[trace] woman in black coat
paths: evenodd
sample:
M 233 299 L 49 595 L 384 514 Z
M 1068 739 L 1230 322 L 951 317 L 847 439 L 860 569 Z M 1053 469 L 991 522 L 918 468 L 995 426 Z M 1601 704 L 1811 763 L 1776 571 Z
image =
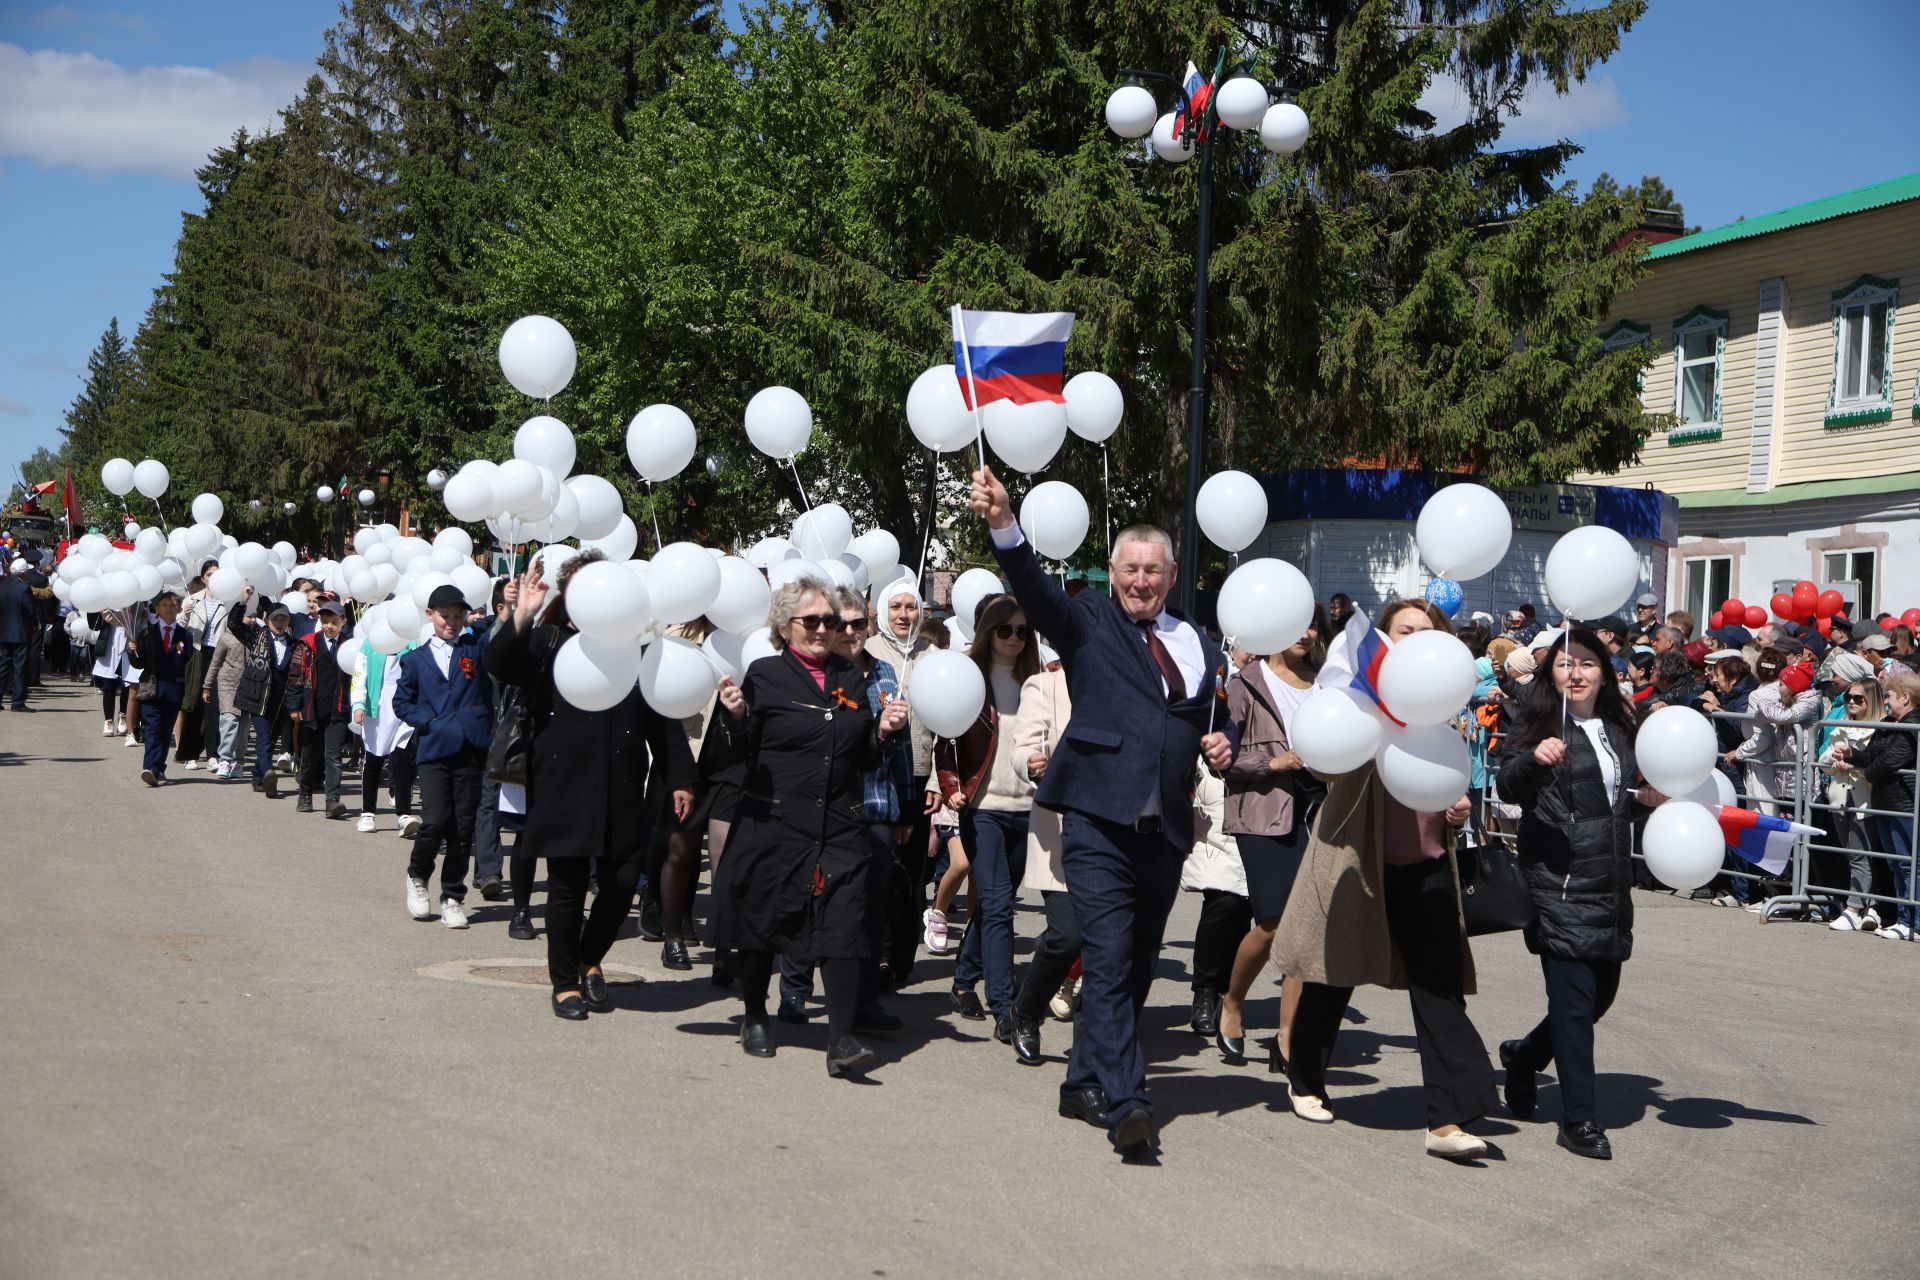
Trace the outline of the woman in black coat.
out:
M 861 961 L 871 955 L 870 848 L 863 809 L 865 777 L 893 750 L 906 748 L 907 703 L 895 698 L 877 718 L 869 708 L 865 677 L 857 666 L 832 651 L 831 638 L 844 625 L 829 585 L 803 578 L 774 592 L 768 626 L 778 653 L 753 662 L 740 689 L 723 679 L 713 733 L 725 734 L 747 763 L 738 814 L 712 888 L 716 944 L 737 950 L 745 1013 L 741 1041 L 745 1053 L 766 1058 L 774 1053 L 766 1004 L 775 951 L 815 965 L 822 974 L 828 1008 L 828 1071 L 842 1077 L 864 1066 L 874 1056 L 852 1036 Z
M 576 633 L 566 611 L 566 590 L 577 571 L 605 557 L 591 550 L 568 561 L 559 574 L 559 596 L 550 603 L 538 561 L 505 592 L 510 616 L 492 634 L 482 659 L 491 678 L 526 691 L 530 743 L 525 819 L 519 841 L 548 862 L 547 938 L 553 1013 L 570 1021 L 613 1009 L 601 965 L 633 904 L 660 798 L 645 794 L 651 761 L 660 757 L 675 813 L 683 815 L 693 806 L 694 764 L 682 725 L 655 712 L 636 688 L 610 710 L 591 712 L 577 708 L 556 691 L 553 674 L 556 654 Z M 600 859 L 598 891 L 589 914 L 583 911 L 593 860 Z
M 1517 847 L 1536 913 L 1525 934 L 1528 948 L 1540 956 L 1548 998 L 1548 1014 L 1526 1037 L 1500 1045 L 1507 1103 L 1516 1116 L 1527 1117 L 1535 1110 L 1536 1073 L 1556 1063 L 1564 1102 L 1559 1144 L 1578 1155 L 1608 1160 L 1611 1145 L 1595 1119 L 1593 1055 L 1594 1025 L 1611 1005 L 1632 946 L 1631 851 L 1637 769 L 1633 749 L 1635 721 L 1614 676 L 1604 643 L 1581 627 L 1563 635 L 1540 657 L 1541 671 L 1528 691 L 1528 716 L 1498 775 L 1499 793 L 1524 811 Z

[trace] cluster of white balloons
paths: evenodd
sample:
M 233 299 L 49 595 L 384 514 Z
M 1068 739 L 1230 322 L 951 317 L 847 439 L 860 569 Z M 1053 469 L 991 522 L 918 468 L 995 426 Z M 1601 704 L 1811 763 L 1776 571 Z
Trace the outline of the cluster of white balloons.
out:
M 956 452 L 972 446 L 981 432 L 996 455 L 1016 471 L 1032 474 L 1049 465 L 1065 441 L 1068 430 L 1091 443 L 1103 443 L 1118 429 L 1124 413 L 1124 400 L 1118 385 L 1108 375 L 1095 371 L 1082 372 L 1067 381 L 1063 389 L 1064 403 L 1047 401 L 1025 404 L 1002 400 L 983 405 L 977 425 L 961 391 L 962 376 L 950 363 L 931 367 L 918 376 L 907 394 L 905 409 L 910 429 L 921 445 L 940 453 Z
M 167 491 L 170 479 L 168 469 L 157 460 L 147 459 L 136 465 L 124 458 L 115 457 L 103 464 L 101 472 L 102 485 L 113 495 L 123 497 L 136 490 L 149 499 L 156 500 Z
M 1651 873 L 1675 890 L 1690 891 L 1709 882 L 1722 868 L 1725 844 L 1717 810 L 1737 803 L 1731 784 L 1714 766 L 1720 750 L 1713 725 L 1703 714 L 1689 708 L 1668 705 L 1654 712 L 1640 726 L 1635 738 L 1635 758 L 1648 783 L 1668 799 L 1652 812 L 1641 838 L 1642 849 Z

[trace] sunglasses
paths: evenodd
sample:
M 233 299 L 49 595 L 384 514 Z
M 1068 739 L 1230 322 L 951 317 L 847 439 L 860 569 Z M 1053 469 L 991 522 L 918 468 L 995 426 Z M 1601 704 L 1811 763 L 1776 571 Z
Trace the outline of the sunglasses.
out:
M 1853 694 L 1847 694 L 1844 699 L 1847 704 L 1865 704 L 1868 700 L 1865 695 Z
M 868 629 L 870 624 L 869 619 L 864 617 L 849 619 L 843 619 L 845 629 L 851 631 L 863 631 Z
M 795 616 L 791 621 L 808 631 L 827 630 L 838 632 L 847 628 L 847 622 L 836 615 L 809 614 Z
M 1030 635 L 1030 629 L 1027 625 L 999 624 L 993 629 L 996 637 L 1002 640 L 1020 639 L 1024 640 Z

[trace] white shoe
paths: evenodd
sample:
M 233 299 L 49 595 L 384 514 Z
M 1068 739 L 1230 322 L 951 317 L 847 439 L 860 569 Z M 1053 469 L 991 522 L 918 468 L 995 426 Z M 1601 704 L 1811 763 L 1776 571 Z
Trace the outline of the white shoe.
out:
M 191 759 L 185 762 L 184 768 L 188 771 L 194 771 L 199 770 L 202 766 L 198 759 Z
M 217 773 L 222 780 L 230 780 L 234 777 L 236 770 L 235 761 L 223 760 L 219 762 Z
M 1293 1111 L 1300 1118 L 1315 1123 L 1332 1123 L 1335 1117 L 1323 1098 L 1293 1094 L 1290 1091 L 1289 1096 Z
M 451 929 L 465 929 L 469 927 L 467 914 L 462 903 L 449 897 L 441 899 L 441 918 L 444 925 Z
M 407 880 L 407 908 L 411 917 L 417 920 L 432 919 L 433 913 L 426 881 L 409 876 Z
M 124 735 L 129 732 L 129 727 L 126 718 L 123 716 L 116 719 L 114 733 Z
M 292 757 L 287 753 L 282 753 L 274 759 L 275 768 L 284 775 L 290 775 L 293 771 L 293 764 Z
M 1443 1136 L 1428 1132 L 1425 1136 L 1425 1149 L 1427 1154 L 1448 1160 L 1471 1160 L 1485 1156 L 1488 1151 L 1487 1144 L 1481 1139 L 1463 1131 Z
M 356 825 L 356 830 L 360 833 L 372 833 L 376 831 L 377 824 L 375 816 L 370 813 L 363 813 L 359 818 Z
M 1883 926 L 1883 922 L 1876 908 L 1869 907 L 1861 914 L 1861 922 L 1863 930 L 1871 930 L 1876 931 Z
M 413 839 L 422 825 L 422 819 L 415 814 L 409 814 L 399 818 L 398 833 L 401 839 Z
M 1053 1016 L 1059 1021 L 1071 1021 L 1073 1014 L 1073 998 L 1077 992 L 1081 979 L 1071 978 L 1064 982 L 1057 992 L 1049 1000 L 1049 1009 Z
M 1743 905 L 1730 893 L 1723 893 L 1711 899 L 1711 904 L 1718 907 L 1737 907 Z
M 1852 908 L 1847 908 L 1829 923 L 1828 928 L 1835 931 L 1859 931 L 1863 928 L 1860 914 Z
M 1756 914 L 1765 914 L 1767 909 L 1767 903 L 1764 901 L 1755 903 L 1746 904 L 1744 908 L 1746 912 Z
M 110 737 L 115 736 L 116 732 L 114 721 L 110 720 L 103 721 L 103 727 L 101 736 Z M 125 732 L 123 729 L 118 732 Z
M 123 746 L 129 748 L 141 746 L 130 732 L 124 739 Z
M 923 941 L 929 953 L 936 956 L 943 956 L 950 953 L 947 938 L 947 917 L 937 909 L 930 907 L 923 912 Z
M 1901 941 L 1913 941 L 1914 933 L 1912 929 L 1903 923 L 1896 922 L 1895 924 L 1876 930 L 1876 936 Z

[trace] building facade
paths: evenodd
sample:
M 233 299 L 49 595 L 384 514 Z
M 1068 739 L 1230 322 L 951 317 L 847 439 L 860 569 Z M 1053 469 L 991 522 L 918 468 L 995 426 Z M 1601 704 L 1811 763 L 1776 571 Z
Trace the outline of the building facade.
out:
M 1678 499 L 1678 535 L 1663 576 L 1667 605 L 1703 618 L 1728 596 L 1758 604 L 1803 578 L 1842 591 L 1858 614 L 1920 606 L 1920 173 L 1659 244 L 1647 252 L 1648 274 L 1618 300 L 1601 340 L 1613 346 L 1644 345 L 1651 351 L 1641 394 L 1648 414 L 1671 415 L 1672 428 L 1650 431 L 1635 463 L 1615 473 L 1575 479 L 1658 489 Z

